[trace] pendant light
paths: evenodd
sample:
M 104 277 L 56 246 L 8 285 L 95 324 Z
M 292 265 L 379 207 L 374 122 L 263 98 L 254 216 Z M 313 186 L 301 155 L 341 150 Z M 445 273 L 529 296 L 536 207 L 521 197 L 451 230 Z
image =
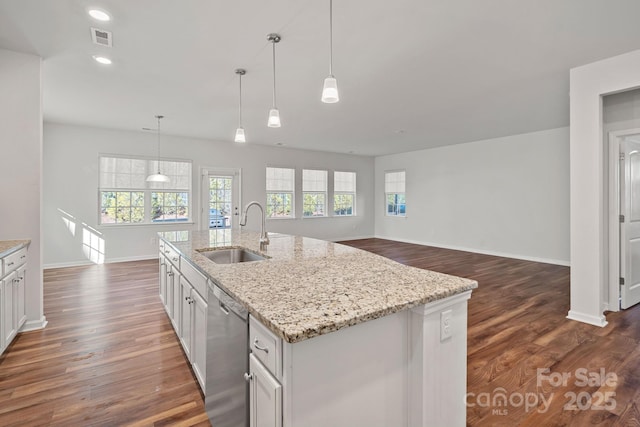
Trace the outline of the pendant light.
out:
M 235 137 L 234 141 L 240 143 L 245 143 L 246 141 L 244 129 L 242 125 L 242 76 L 246 74 L 246 69 L 236 69 L 235 72 L 239 77 L 239 108 L 238 127 L 236 130 Z
M 267 35 L 267 39 L 272 43 L 273 51 L 273 105 L 269 112 L 268 123 L 268 127 L 277 128 L 281 127 L 280 115 L 276 105 L 276 77 L 275 46 L 281 39 L 280 34 L 272 33 Z
M 321 100 L 325 103 L 337 103 L 339 100 L 339 96 L 338 92 L 337 81 L 332 72 L 332 39 L 333 41 L 332 32 L 332 0 L 329 0 L 329 4 L 330 38 L 330 55 L 329 76 L 325 78 L 323 88 Z
M 169 182 L 169 176 L 165 175 L 160 172 L 160 120 L 165 117 L 161 115 L 156 115 L 157 121 L 158 122 L 157 127 L 157 141 L 158 157 L 157 155 L 158 168 L 157 173 L 149 175 L 146 179 L 147 182 L 155 182 L 164 183 Z

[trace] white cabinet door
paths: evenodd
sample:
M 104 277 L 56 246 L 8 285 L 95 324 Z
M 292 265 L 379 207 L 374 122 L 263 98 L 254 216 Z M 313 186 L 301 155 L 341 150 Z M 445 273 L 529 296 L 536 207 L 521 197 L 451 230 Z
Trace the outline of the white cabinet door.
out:
M 26 264 L 17 269 L 16 274 L 14 293 L 15 303 L 15 320 L 16 330 L 18 331 L 26 321 L 25 289 L 26 283 Z
M 207 339 L 207 303 L 192 287 L 191 292 L 193 316 L 192 345 L 192 363 L 193 369 L 204 393 L 206 394 L 205 386 L 206 380 L 206 361 Z
M 166 306 L 166 292 L 167 270 L 167 264 L 166 266 L 167 261 L 164 255 L 161 252 L 159 255 L 159 293 L 161 301 Z
M 261 363 L 252 353 L 249 358 L 251 378 L 250 385 L 250 427 L 282 427 L 282 386 Z
M 172 316 L 173 325 L 176 332 L 180 337 L 182 329 L 182 300 L 181 295 L 182 291 L 181 286 L 181 282 L 183 281 L 183 277 L 175 266 L 173 269 L 174 273 L 173 279 L 174 281 L 172 302 L 173 306 L 172 311 L 173 315 Z
M 165 308 L 173 324 L 173 299 L 174 293 L 175 275 L 174 268 L 167 260 L 166 267 L 167 272 L 166 275 L 166 283 L 165 304 Z
M 6 348 L 11 342 L 17 333 L 15 321 L 15 308 L 14 293 L 15 287 L 14 282 L 17 274 L 13 272 L 5 277 L 2 282 L 3 302 L 2 324 L 3 332 L 2 336 L 3 340 L 3 347 Z
M 179 285 L 181 289 L 180 300 L 181 298 L 181 331 L 179 335 L 181 343 L 189 361 L 192 361 L 192 355 L 191 351 L 192 347 L 192 332 L 193 316 L 191 292 L 191 284 L 183 277 L 182 277 Z

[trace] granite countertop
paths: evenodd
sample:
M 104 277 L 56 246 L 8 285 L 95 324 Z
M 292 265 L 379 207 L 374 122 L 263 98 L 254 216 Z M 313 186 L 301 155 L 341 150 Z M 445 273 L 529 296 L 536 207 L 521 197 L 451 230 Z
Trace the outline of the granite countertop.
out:
M 7 240 L 5 241 L 0 241 L 0 258 L 3 258 L 8 255 L 20 249 L 29 245 L 31 241 L 29 240 Z
M 270 243 L 264 252 L 259 251 L 259 233 L 242 230 L 221 229 L 215 230 L 175 232 L 171 235 L 160 233 L 161 237 L 171 245 L 222 288 L 248 309 L 250 313 L 287 342 L 293 343 L 467 291 L 477 287 L 476 281 L 407 266 L 375 254 L 340 244 L 298 236 L 270 233 Z M 270 257 L 265 261 L 231 264 L 215 264 L 197 250 L 239 246 Z

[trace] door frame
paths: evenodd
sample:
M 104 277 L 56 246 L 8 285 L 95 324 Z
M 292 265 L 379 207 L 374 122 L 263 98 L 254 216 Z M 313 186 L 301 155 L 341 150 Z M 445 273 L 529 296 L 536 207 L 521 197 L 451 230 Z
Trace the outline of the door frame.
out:
M 241 212 L 242 206 L 242 168 L 208 167 L 204 166 L 200 168 L 200 195 L 199 199 L 200 209 L 200 222 L 199 220 L 200 229 L 205 230 L 209 230 L 209 187 L 208 178 L 210 175 L 233 176 L 236 180 L 236 187 L 233 191 L 237 192 L 237 201 L 239 213 Z M 231 228 L 234 228 L 234 222 L 232 217 Z
M 634 128 L 609 132 L 608 137 L 608 206 L 608 273 L 607 286 L 608 294 L 607 303 L 604 309 L 614 312 L 620 311 L 620 279 L 621 275 L 620 266 L 620 221 L 619 221 L 621 201 L 620 196 L 620 176 L 621 178 L 620 156 L 621 140 L 627 136 L 636 134 L 640 134 L 640 128 Z

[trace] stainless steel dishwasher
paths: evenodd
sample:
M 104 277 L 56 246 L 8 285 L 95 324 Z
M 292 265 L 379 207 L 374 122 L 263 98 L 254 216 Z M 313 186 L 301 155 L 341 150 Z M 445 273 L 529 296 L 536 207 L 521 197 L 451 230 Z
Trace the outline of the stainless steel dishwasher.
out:
M 248 311 L 216 285 L 212 283 L 209 287 L 208 296 L 206 388 L 205 404 L 206 412 L 212 425 L 216 427 L 249 427 L 249 422 L 248 406 L 249 394 L 248 384 L 243 377 L 248 371 Z

